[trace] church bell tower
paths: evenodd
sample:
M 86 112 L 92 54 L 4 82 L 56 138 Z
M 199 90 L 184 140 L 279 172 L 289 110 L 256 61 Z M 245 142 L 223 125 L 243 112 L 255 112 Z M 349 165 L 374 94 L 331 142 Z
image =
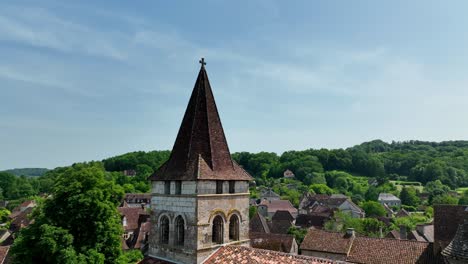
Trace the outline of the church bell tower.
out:
M 201 67 L 174 145 L 169 160 L 160 167 L 150 178 L 152 184 L 151 219 L 152 224 L 148 252 L 149 256 L 178 263 L 200 263 L 218 248 L 223 245 L 249 245 L 249 221 L 248 217 L 249 203 L 249 182 L 253 178 L 237 164 L 231 157 L 205 67 L 206 63 L 202 57 L 200 61 Z

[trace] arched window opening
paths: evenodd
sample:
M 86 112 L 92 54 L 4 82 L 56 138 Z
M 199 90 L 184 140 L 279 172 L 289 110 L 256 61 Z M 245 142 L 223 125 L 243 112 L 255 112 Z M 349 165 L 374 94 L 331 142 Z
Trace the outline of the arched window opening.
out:
M 239 219 L 237 215 L 232 215 L 229 221 L 229 239 L 235 241 L 239 240 Z
M 175 242 L 177 246 L 183 246 L 184 244 L 184 236 L 185 226 L 184 219 L 181 217 L 183 216 L 178 216 L 175 221 Z
M 223 243 L 224 225 L 222 217 L 218 215 L 218 216 L 215 217 L 213 221 L 212 234 L 212 242 L 216 244 L 221 244 Z
M 160 221 L 160 240 L 161 244 L 168 244 L 169 242 L 169 220 L 167 216 L 163 216 Z

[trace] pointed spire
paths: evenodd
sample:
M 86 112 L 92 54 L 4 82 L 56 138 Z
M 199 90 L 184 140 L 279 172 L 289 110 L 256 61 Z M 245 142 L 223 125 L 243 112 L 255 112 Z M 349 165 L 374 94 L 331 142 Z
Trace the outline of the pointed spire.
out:
M 229 150 L 220 119 L 205 67 L 206 63 L 203 57 L 200 61 L 201 67 L 180 128 L 174 145 L 169 160 L 158 169 L 151 177 L 152 180 L 193 180 L 197 179 L 242 180 L 251 180 L 252 178 L 231 159 Z

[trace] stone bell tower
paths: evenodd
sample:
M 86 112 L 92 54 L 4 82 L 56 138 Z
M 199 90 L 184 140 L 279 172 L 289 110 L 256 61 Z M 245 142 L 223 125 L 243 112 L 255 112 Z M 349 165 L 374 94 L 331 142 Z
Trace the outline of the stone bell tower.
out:
M 160 167 L 150 178 L 152 185 L 151 220 L 152 225 L 151 229 L 148 254 L 152 257 L 179 263 L 200 263 L 218 248 L 223 245 L 249 245 L 249 221 L 248 217 L 249 201 L 249 191 L 248 187 L 252 177 L 231 159 L 229 150 L 206 71 L 204 58 L 200 59 L 201 67 L 174 145 L 169 160 Z

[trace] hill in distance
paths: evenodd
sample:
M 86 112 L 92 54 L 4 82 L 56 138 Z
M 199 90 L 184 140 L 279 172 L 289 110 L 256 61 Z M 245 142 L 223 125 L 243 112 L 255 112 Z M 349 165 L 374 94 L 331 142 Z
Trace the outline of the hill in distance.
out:
M 23 176 L 36 177 L 41 176 L 50 170 L 46 168 L 14 168 L 16 169 L 12 169 L 3 171 L 17 176 Z

